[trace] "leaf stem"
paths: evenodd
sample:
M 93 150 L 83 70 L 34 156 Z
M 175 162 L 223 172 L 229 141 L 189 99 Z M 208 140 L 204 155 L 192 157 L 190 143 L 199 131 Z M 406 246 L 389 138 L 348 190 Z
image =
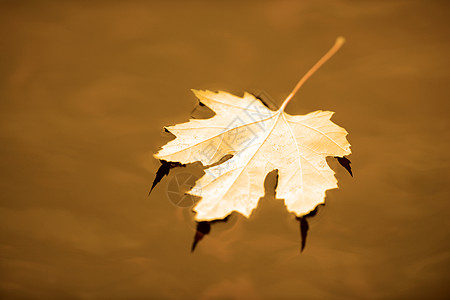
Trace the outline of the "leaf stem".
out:
M 300 88 L 306 81 L 310 77 L 314 74 L 317 69 L 318 69 L 336 53 L 341 47 L 344 43 L 346 38 L 342 37 L 338 37 L 335 43 L 321 59 L 302 77 L 292 91 L 285 100 L 282 104 L 280 108 L 280 111 L 284 111 L 284 109 Z

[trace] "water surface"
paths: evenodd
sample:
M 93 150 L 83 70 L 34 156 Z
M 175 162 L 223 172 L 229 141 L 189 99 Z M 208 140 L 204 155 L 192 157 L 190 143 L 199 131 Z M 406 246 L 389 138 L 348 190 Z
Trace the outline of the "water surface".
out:
M 449 143 L 449 26 L 447 1 L 138 1 L 34 1 L 1 3 L 0 136 L 1 141 L 0 264 L 0 293 L 3 299 L 423 299 L 446 299 L 450 293 Z M 286 109 L 289 114 L 304 114 L 321 108 L 337 112 L 332 120 L 349 131 L 354 175 L 353 179 L 335 162 L 331 161 L 341 189 L 328 191 L 326 205 L 311 222 L 306 249 L 301 255 L 298 222 L 285 209 L 282 201 L 269 196 L 262 199 L 250 220 L 236 215 L 228 224 L 218 224 L 191 255 L 190 248 L 195 229 L 188 208 L 174 206 L 167 195 L 168 184 L 178 170 L 162 181 L 148 199 L 147 192 L 160 163 L 151 156 L 171 138 L 162 133 L 163 126 L 187 121 L 196 102 L 190 88 L 230 91 L 235 94 L 264 91 L 279 105 L 300 78 L 341 34 L 348 40 L 340 52 L 309 80 Z

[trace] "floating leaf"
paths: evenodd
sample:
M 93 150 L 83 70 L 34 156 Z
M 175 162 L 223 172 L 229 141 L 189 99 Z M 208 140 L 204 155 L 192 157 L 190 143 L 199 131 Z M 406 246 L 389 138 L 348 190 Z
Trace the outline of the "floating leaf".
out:
M 318 204 L 324 203 L 326 190 L 337 188 L 337 181 L 326 161 L 326 156 L 343 157 L 351 153 L 350 145 L 346 139 L 347 131 L 330 120 L 334 112 L 320 110 L 304 115 L 288 115 L 284 110 L 294 95 L 311 74 L 336 52 L 344 41 L 340 37 L 329 51 L 300 81 L 278 110 L 271 110 L 256 97 L 248 93 L 240 97 L 221 91 L 217 92 L 192 90 L 199 100 L 217 114 L 208 119 L 192 119 L 188 122 L 164 128 L 176 136 L 176 139 L 169 142 L 154 156 L 159 159 L 184 164 L 200 161 L 204 166 L 210 166 L 189 193 L 202 198 L 193 209 L 196 213 L 195 219 L 199 222 L 223 219 L 235 211 L 248 218 L 256 207 L 260 198 L 264 196 L 264 180 L 268 172 L 278 169 L 277 197 L 284 199 L 287 210 L 301 217 L 314 210 Z M 232 157 L 220 163 L 216 163 L 226 156 Z

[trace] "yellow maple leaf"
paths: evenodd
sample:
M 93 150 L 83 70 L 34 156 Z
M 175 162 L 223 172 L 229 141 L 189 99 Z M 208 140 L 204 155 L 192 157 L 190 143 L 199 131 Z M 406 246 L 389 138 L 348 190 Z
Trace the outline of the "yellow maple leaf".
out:
M 256 207 L 260 198 L 264 196 L 264 181 L 267 174 L 277 168 L 278 174 L 277 197 L 283 199 L 288 210 L 299 216 L 305 215 L 311 211 L 319 204 L 324 202 L 326 190 L 337 188 L 337 181 L 326 161 L 327 156 L 342 157 L 351 153 L 350 145 L 346 139 L 347 131 L 330 121 L 333 111 L 317 111 L 304 115 L 292 116 L 283 111 L 286 106 L 300 87 L 312 73 L 339 49 L 344 41 L 339 37 L 335 44 L 327 53 L 300 81 L 279 109 L 275 111 L 269 109 L 258 99 L 246 92 L 242 98 L 221 91 L 217 92 L 192 90 L 200 101 L 214 111 L 216 115 L 209 119 L 192 119 L 188 122 L 165 128 L 178 138 L 168 143 L 154 156 L 158 159 L 186 164 L 199 161 L 204 165 L 214 164 L 226 155 L 233 155 L 229 160 L 206 169 L 205 173 L 188 193 L 202 198 L 194 207 L 197 221 L 209 221 L 224 218 L 235 210 L 248 218 Z

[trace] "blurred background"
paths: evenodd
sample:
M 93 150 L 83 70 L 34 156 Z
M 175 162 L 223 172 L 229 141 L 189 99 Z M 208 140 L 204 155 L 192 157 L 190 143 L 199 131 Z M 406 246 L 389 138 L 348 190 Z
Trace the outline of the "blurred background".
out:
M 2 299 L 449 299 L 450 278 L 449 105 L 449 1 L 269 1 L 1 1 L 0 6 L 0 142 L 1 171 L 0 220 L 0 295 Z M 191 255 L 190 249 L 195 230 L 189 205 L 175 206 L 167 195 L 171 181 L 183 169 L 172 172 L 146 197 L 160 163 L 151 156 L 172 137 L 162 133 L 163 126 L 188 121 L 197 102 L 190 89 L 224 90 L 240 96 L 245 91 L 268 94 L 279 106 L 302 75 L 330 48 L 338 35 L 348 39 L 344 47 L 305 84 L 286 109 L 289 114 L 303 114 L 319 109 L 336 111 L 332 121 L 349 130 L 354 178 L 334 161 L 330 160 L 341 188 L 327 192 L 326 204 L 312 220 L 305 250 L 300 254 L 299 223 L 285 210 L 283 201 L 269 196 L 261 199 L 250 220 L 236 214 L 227 224 L 216 224 Z

